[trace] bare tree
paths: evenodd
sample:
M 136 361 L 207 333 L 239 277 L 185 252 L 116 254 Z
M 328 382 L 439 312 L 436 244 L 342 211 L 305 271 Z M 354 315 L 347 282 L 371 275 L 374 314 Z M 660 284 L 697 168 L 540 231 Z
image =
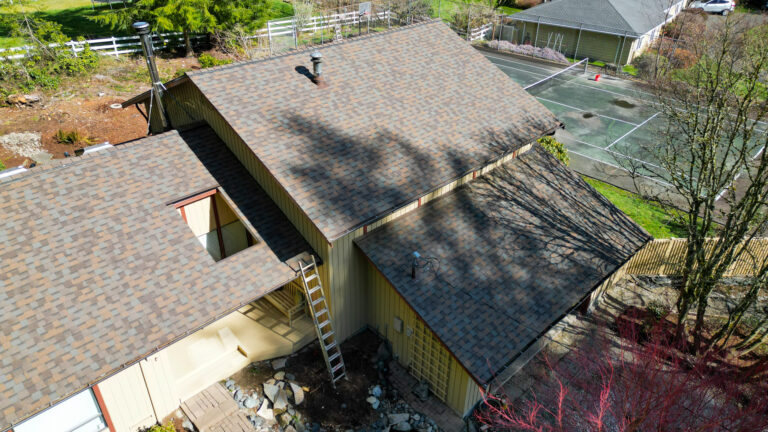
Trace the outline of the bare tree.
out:
M 653 85 L 660 118 L 665 121 L 663 133 L 652 143 L 642 149 L 653 160 L 654 165 L 629 161 L 622 162 L 633 174 L 637 190 L 647 199 L 661 204 L 672 219 L 687 230 L 688 241 L 679 284 L 677 336 L 680 340 L 692 340 L 692 350 L 700 354 L 715 348 L 724 348 L 736 327 L 754 306 L 760 294 L 765 292 L 768 285 L 768 263 L 753 260 L 755 277 L 751 286 L 735 300 L 736 305 L 723 325 L 710 332 L 705 321 L 711 294 L 730 266 L 738 259 L 749 259 L 750 243 L 768 227 L 768 214 L 765 206 L 768 199 L 768 154 L 763 150 L 768 142 L 765 121 L 768 109 L 765 79 L 768 72 L 768 30 L 765 24 L 748 26 L 741 20 L 730 16 L 717 24 L 709 23 L 706 34 L 684 35 L 671 47 L 659 48 L 658 53 L 669 58 L 666 62 L 656 62 Z M 681 48 L 693 56 L 693 63 L 676 61 L 674 55 Z M 650 177 L 668 183 L 670 188 L 660 188 L 639 180 L 644 177 Z M 753 337 L 765 334 L 763 319 L 754 331 Z M 744 349 L 752 345 L 747 343 L 733 347 Z M 693 314 L 695 318 L 692 323 L 688 314 Z

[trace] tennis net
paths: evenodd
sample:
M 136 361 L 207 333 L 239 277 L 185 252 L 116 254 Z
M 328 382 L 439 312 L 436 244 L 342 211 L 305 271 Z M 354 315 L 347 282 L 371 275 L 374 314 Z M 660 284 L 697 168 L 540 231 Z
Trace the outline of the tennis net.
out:
M 554 74 L 544 78 L 529 85 L 524 87 L 524 89 L 534 96 L 539 94 L 554 85 L 559 85 L 569 81 L 577 77 L 585 75 L 587 72 L 588 59 L 586 58 Z

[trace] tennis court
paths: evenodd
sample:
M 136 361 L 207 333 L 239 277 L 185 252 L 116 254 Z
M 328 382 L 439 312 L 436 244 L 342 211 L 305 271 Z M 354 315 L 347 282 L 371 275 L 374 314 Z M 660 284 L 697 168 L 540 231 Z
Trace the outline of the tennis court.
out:
M 547 79 L 565 68 L 494 54 L 485 54 L 487 58 L 554 113 L 567 127 L 556 138 L 565 143 L 570 153 L 616 168 L 625 168 L 630 161 L 642 173 L 642 167 L 652 170 L 656 166 L 649 149 L 662 140 L 666 129 L 665 119 L 655 108 L 652 95 L 633 82 L 613 77 L 602 77 L 597 83 L 592 74 L 587 74 L 584 64 L 580 64 L 551 79 Z M 650 180 L 664 184 L 662 180 L 657 177 Z M 754 155 L 758 155 L 762 148 L 755 148 Z M 589 171 L 583 173 L 594 177 Z

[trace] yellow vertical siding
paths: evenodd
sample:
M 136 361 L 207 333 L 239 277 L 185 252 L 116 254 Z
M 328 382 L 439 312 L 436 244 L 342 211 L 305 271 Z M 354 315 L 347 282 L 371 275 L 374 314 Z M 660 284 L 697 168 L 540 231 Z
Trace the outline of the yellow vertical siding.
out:
M 108 412 L 115 427 L 116 432 L 134 432 L 141 428 L 151 426 L 157 422 L 139 364 L 134 365 L 105 380 L 98 385 Z
M 365 266 L 367 270 L 366 284 L 369 298 L 367 310 L 368 324 L 391 343 L 394 355 L 397 361 L 408 369 L 412 361 L 411 339 L 413 337 L 408 335 L 413 327 L 415 322 L 420 319 L 377 269 L 373 265 L 366 261 Z M 449 356 L 449 365 L 448 382 L 445 397 L 445 404 L 462 417 L 475 403 L 479 394 L 476 389 L 477 385 L 457 360 L 441 345 L 441 349 Z M 402 332 L 395 331 L 394 324 L 396 319 L 402 320 Z

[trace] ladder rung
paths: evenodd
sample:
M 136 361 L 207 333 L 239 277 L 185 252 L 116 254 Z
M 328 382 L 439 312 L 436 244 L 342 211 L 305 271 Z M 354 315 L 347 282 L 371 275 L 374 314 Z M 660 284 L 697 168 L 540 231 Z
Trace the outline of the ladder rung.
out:
M 321 328 L 329 324 L 330 324 L 330 320 L 325 320 L 327 321 L 323 321 L 323 322 L 318 324 L 318 328 Z
M 305 276 L 305 281 L 308 282 L 312 281 L 313 280 L 318 278 L 318 276 L 315 272 L 315 274 L 309 276 Z
M 324 297 L 321 297 L 317 299 L 312 301 L 312 306 L 315 306 L 321 302 L 324 301 Z
M 341 363 L 340 363 L 332 368 L 332 371 L 335 372 L 344 367 L 344 365 L 342 361 Z
M 334 354 L 330 356 L 329 355 L 328 361 L 329 363 L 336 359 L 336 358 L 340 357 L 341 353 L 339 352 L 338 352 Z
M 328 311 L 328 310 L 329 309 L 325 308 L 320 311 L 316 313 L 315 312 L 315 317 L 318 317 L 322 315 Z
M 319 284 L 317 287 L 311 288 L 309 289 L 309 293 L 310 295 L 315 293 L 316 292 L 321 290 L 322 288 Z
M 322 339 L 324 340 L 333 335 L 334 333 L 334 331 L 332 330 L 327 333 L 322 335 Z
M 337 344 L 337 342 L 335 341 L 325 346 L 326 351 L 329 351 L 334 348 Z
M 339 380 L 345 377 L 346 375 L 347 374 L 343 373 L 342 374 L 338 376 L 333 378 L 333 381 L 334 383 Z

